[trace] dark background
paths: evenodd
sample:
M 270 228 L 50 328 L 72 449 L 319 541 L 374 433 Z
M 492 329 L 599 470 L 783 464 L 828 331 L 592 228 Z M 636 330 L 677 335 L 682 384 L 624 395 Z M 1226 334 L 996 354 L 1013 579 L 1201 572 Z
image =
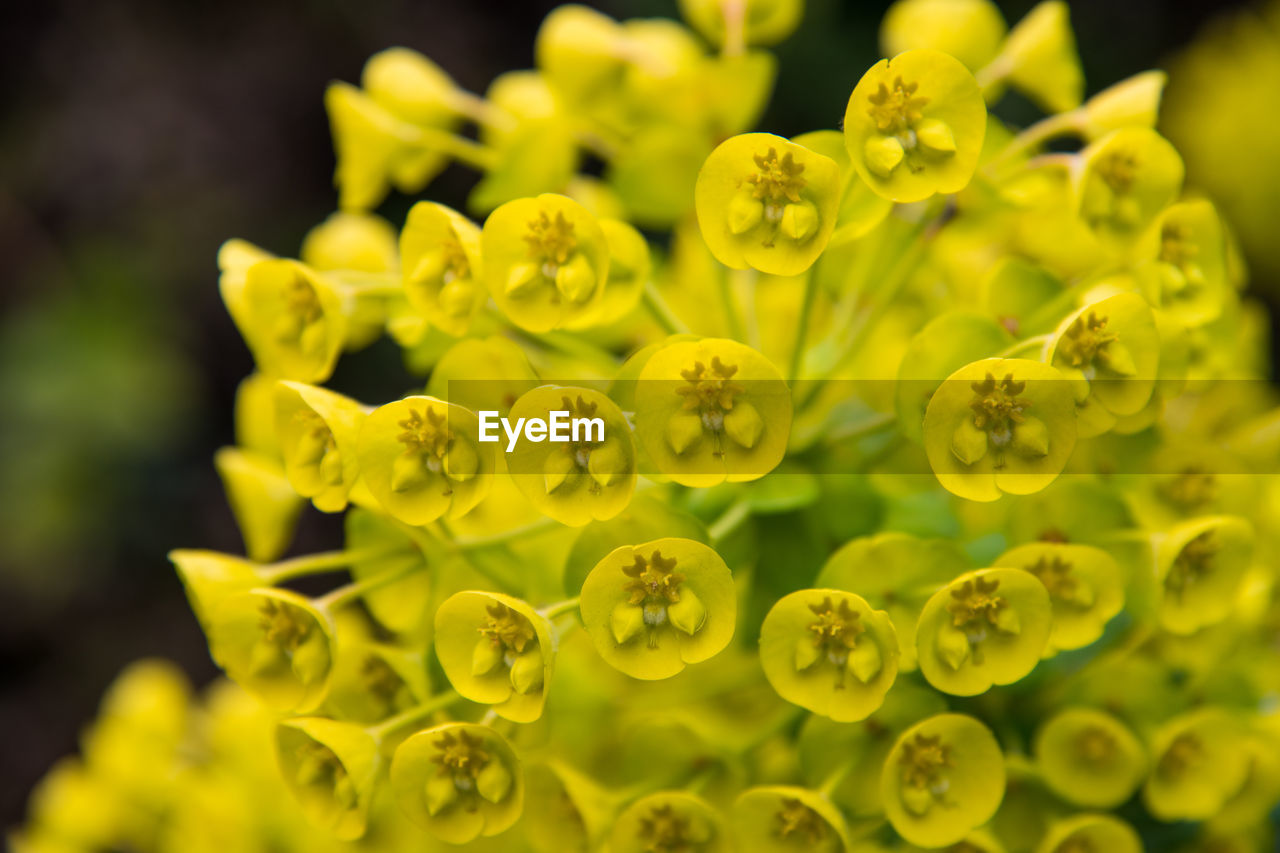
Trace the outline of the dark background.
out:
M 128 660 L 153 654 L 176 659 L 199 684 L 215 673 L 165 554 L 173 546 L 239 551 L 240 543 L 210 461 L 215 448 L 231 442 L 231 405 L 235 386 L 252 364 L 217 296 L 214 256 L 220 242 L 235 235 L 291 256 L 305 232 L 333 209 L 332 156 L 321 95 L 333 78 L 356 81 L 368 55 L 398 43 L 426 52 L 471 91 L 481 91 L 498 72 L 531 66 L 533 33 L 553 2 L 221 0 L 217 2 L 50 0 L 8 9 L 0 35 L 0 258 L 0 666 L 0 829 L 20 821 L 28 789 L 57 757 L 76 750 L 77 731 L 93 716 L 102 689 Z M 812 0 L 802 30 L 778 49 L 782 73 L 765 128 L 786 135 L 837 124 L 852 86 L 876 57 L 877 24 L 888 3 Z M 1191 38 L 1211 14 L 1237 4 L 1180 0 L 1086 0 L 1071 5 L 1090 90 L 1161 62 Z M 370 399 L 397 393 L 406 383 L 393 347 L 379 346 L 343 365 L 337 378 Z M 617 17 L 675 14 L 675 0 L 619 0 L 592 4 Z M 304 519 L 298 547 L 308 550 L 337 544 L 333 523 L 310 513 Z M 460 206 L 470 176 L 452 169 L 430 191 L 433 198 Z M 1012 23 L 1033 3 L 1000 3 Z M 394 222 L 408 204 L 400 199 L 387 207 Z

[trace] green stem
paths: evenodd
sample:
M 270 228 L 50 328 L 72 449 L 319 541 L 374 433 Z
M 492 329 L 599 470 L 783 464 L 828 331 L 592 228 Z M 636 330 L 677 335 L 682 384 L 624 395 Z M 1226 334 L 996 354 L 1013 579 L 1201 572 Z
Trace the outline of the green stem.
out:
M 572 357 L 580 359 L 611 378 L 616 371 L 619 363 L 613 354 L 581 338 L 560 332 L 535 333 L 523 330 L 513 330 L 518 335 L 545 348 L 555 350 Z
M 428 150 L 442 154 L 482 172 L 488 171 L 496 166 L 498 159 L 497 153 L 492 149 L 480 144 L 436 128 L 420 127 L 415 129 L 416 132 L 410 142 Z
M 642 295 L 642 302 L 654 319 L 668 335 L 688 334 L 690 330 L 673 312 L 654 283 L 651 281 L 646 283 Z
M 503 544 L 520 540 L 526 537 L 540 534 L 560 527 L 559 523 L 549 517 L 544 516 L 527 525 L 485 536 L 449 538 L 445 538 L 445 543 L 463 551 Z
M 984 168 L 984 172 L 990 175 L 998 176 L 1007 163 L 1023 153 L 1038 148 L 1048 141 L 1057 137 L 1081 132 L 1084 115 L 1082 108 L 1064 113 L 1049 116 L 1031 125 L 1023 130 L 994 158 Z
M 852 758 L 844 761 L 836 766 L 826 777 L 818 789 L 819 793 L 828 799 L 831 798 L 835 790 L 839 785 L 848 775 L 853 768 L 855 763 Z
M 479 125 L 486 126 L 501 132 L 510 131 L 518 125 L 515 119 L 486 99 L 461 89 L 455 89 L 449 94 L 449 106 L 453 111 Z
M 413 560 L 362 580 L 346 584 L 312 601 L 318 610 L 333 612 L 374 590 L 396 582 L 423 568 L 423 562 L 415 557 Z
M 713 542 L 720 542 L 729 535 L 751 516 L 751 506 L 749 501 L 745 499 L 739 499 L 729 506 L 722 515 L 708 526 L 708 533 Z
M 745 341 L 745 326 L 741 307 L 734 290 L 734 280 L 739 271 L 728 271 L 718 277 L 718 289 L 730 337 L 739 341 Z
M 404 549 L 400 547 L 371 546 L 359 549 L 323 552 L 287 559 L 262 567 L 259 573 L 263 581 L 269 585 L 274 585 L 300 577 L 344 569 L 359 562 L 376 560 L 402 553 Z
M 890 413 L 879 413 L 865 419 L 836 427 L 828 432 L 825 439 L 827 445 L 835 445 L 845 441 L 858 440 L 885 430 L 897 424 L 897 415 Z
M 789 372 L 786 378 L 795 383 L 800 379 L 804 365 L 804 359 L 813 306 L 816 300 L 817 286 L 817 276 L 811 271 L 806 277 L 799 321 L 790 361 Z
M 456 691 L 450 690 L 429 698 L 423 703 L 365 729 L 378 743 L 382 743 L 389 735 L 397 730 L 417 723 L 453 703 L 459 701 L 462 697 Z
M 580 600 L 579 596 L 564 600 L 539 608 L 537 612 L 545 618 L 550 620 L 578 608 Z

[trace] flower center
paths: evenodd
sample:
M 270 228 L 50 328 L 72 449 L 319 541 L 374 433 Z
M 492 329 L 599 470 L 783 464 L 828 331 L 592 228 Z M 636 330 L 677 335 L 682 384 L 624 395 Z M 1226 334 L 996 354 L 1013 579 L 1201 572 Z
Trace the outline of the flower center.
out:
M 813 641 L 815 646 L 823 650 L 828 660 L 842 667 L 848 658 L 849 651 L 855 647 L 859 635 L 865 632 L 865 628 L 860 622 L 860 615 L 850 608 L 847 601 L 843 600 L 836 607 L 829 596 L 820 604 L 809 605 L 809 609 L 816 615 L 817 619 L 806 627 L 814 634 Z
M 452 235 L 443 240 L 440 249 L 444 266 L 443 280 L 445 284 L 470 277 L 470 263 L 459 241 Z
M 1130 191 L 1135 180 L 1139 164 L 1137 159 L 1131 151 L 1112 150 L 1105 153 L 1100 159 L 1096 167 L 1099 176 L 1113 193 L 1120 194 L 1125 194 Z
M 638 837 L 645 845 L 644 850 L 648 853 L 691 853 L 696 850 L 698 845 L 690 838 L 690 823 L 688 819 L 677 814 L 671 804 L 653 807 L 648 816 L 641 819 Z
M 710 369 L 702 361 L 696 361 L 693 368 L 681 371 L 681 375 L 688 385 L 677 388 L 676 393 L 684 397 L 683 409 L 699 412 L 705 427 L 718 432 L 723 427 L 724 413 L 733 408 L 735 397 L 745 390 L 740 384 L 730 381 L 739 369 L 736 365 L 724 365 L 716 355 L 711 361 Z
M 541 211 L 537 218 L 529 221 L 524 239 L 528 246 L 530 256 L 541 261 L 543 274 L 548 278 L 554 279 L 559 267 L 567 262 L 577 245 L 573 223 L 569 222 L 562 211 L 557 211 L 553 220 L 545 211 Z
M 754 155 L 753 159 L 759 171 L 745 179 L 753 185 L 752 193 L 755 198 L 773 204 L 789 202 L 797 203 L 801 200 L 799 192 L 806 184 L 805 178 L 800 177 L 806 166 L 795 162 L 792 153 L 788 152 L 780 160 L 774 147 L 770 147 L 765 155 Z
M 1203 745 L 1198 737 L 1191 733 L 1185 733 L 1178 736 L 1165 751 L 1158 762 L 1157 772 L 1164 776 L 1179 776 L 1185 773 L 1202 759 L 1204 755 Z
M 779 825 L 775 833 L 782 838 L 794 836 L 801 838 L 809 845 L 815 845 L 825 837 L 827 830 L 827 824 L 818 813 L 797 799 L 785 797 L 782 801 L 782 808 L 774 815 Z
M 465 731 L 459 732 L 447 731 L 433 744 L 438 751 L 432 758 L 433 762 L 439 765 L 438 776 L 452 776 L 456 787 L 462 790 L 472 790 L 475 778 L 491 760 L 491 756 L 484 748 L 480 738 Z
M 1186 226 L 1176 223 L 1166 222 L 1161 229 L 1161 245 L 1158 259 L 1162 262 L 1175 266 L 1181 267 L 1193 261 L 1199 253 L 1199 249 L 1190 239 L 1190 231 Z
M 1080 754 L 1088 763 L 1096 765 L 1107 763 L 1115 754 L 1117 745 L 1115 740 L 1110 733 L 1098 726 L 1088 726 L 1081 731 L 1077 737 L 1076 742 L 1077 748 Z
M 297 274 L 293 278 L 284 293 L 286 311 L 297 319 L 302 326 L 308 325 L 321 319 L 322 313 L 321 303 L 313 286 L 304 276 Z
M 528 619 L 514 610 L 499 602 L 486 606 L 488 617 L 486 624 L 478 629 L 480 634 L 490 640 L 495 647 L 501 647 L 506 652 L 521 654 L 537 637 L 532 625 Z
M 876 92 L 868 96 L 869 104 L 868 113 L 875 122 L 878 130 L 887 133 L 903 133 L 922 118 L 922 108 L 929 102 L 929 98 L 917 96 L 918 82 L 905 83 L 901 76 L 896 76 L 892 90 L 881 81 Z
M 1083 368 L 1097 361 L 1101 366 L 1106 367 L 1110 365 L 1109 345 L 1119 340 L 1117 335 L 1106 330 L 1108 319 L 1091 311 L 1085 316 L 1078 317 L 1067 330 L 1058 347 L 1058 352 L 1073 368 Z
M 905 741 L 900 763 L 903 783 L 913 789 L 939 794 L 943 793 L 946 788 L 945 768 L 950 766 L 950 747 L 941 742 L 941 737 L 916 734 L 914 740 Z
M 449 443 L 453 437 L 446 424 L 446 417 L 430 408 L 426 408 L 424 417 L 421 411 L 412 408 L 407 419 L 399 421 L 398 424 L 404 431 L 396 438 L 410 450 L 433 456 L 437 459 L 443 458 L 448 449 Z
M 1039 558 L 1033 565 L 1026 566 L 1026 570 L 1037 577 L 1046 588 L 1052 598 L 1068 600 L 1072 598 L 1078 587 L 1078 580 L 1070 574 L 1073 567 L 1071 563 L 1056 556 Z
M 1181 601 L 1188 588 L 1199 582 L 1211 572 L 1213 559 L 1220 548 L 1214 538 L 1213 531 L 1209 530 L 1196 536 L 1184 546 L 1175 559 L 1165 579 L 1164 584 L 1167 590 Z
M 1076 834 L 1066 839 L 1055 848 L 1054 853 L 1096 853 L 1096 849 L 1093 843 L 1086 836 Z
M 356 805 L 356 790 L 345 768 L 332 750 L 316 741 L 308 741 L 298 747 L 298 763 L 294 778 L 297 784 L 306 788 L 317 787 L 330 791 L 338 804 L 344 809 L 350 809 Z
M 987 627 L 997 627 L 1002 611 L 1008 607 L 1008 602 L 1002 597 L 994 594 L 999 585 L 999 580 L 986 580 L 980 577 L 972 580 L 967 580 L 958 588 L 951 590 L 951 598 L 946 605 L 947 609 L 952 615 L 953 626 L 962 630 L 969 636 L 971 642 L 979 640 L 985 636 Z
M 652 624 L 658 624 L 665 619 L 665 605 L 677 603 L 680 599 L 679 586 L 685 579 L 684 575 L 674 571 L 677 561 L 673 558 L 663 558 L 660 551 L 655 550 L 647 561 L 642 555 L 636 554 L 634 564 L 621 569 L 625 575 L 633 579 L 624 586 L 629 595 L 628 603 L 632 605 L 643 605 L 645 609 L 645 622 Z M 663 617 L 651 616 L 651 608 L 660 609 Z
M 1031 406 L 1031 401 L 1018 398 L 1025 389 L 1025 382 L 1015 382 L 1011 373 L 998 382 L 991 373 L 987 373 L 984 381 L 971 383 L 971 388 L 975 395 L 969 406 L 974 411 L 973 423 L 976 428 L 987 432 L 989 440 L 998 448 L 1004 448 L 1012 439 L 1014 425 L 1023 423 L 1025 419 L 1023 412 Z
M 311 622 L 302 611 L 292 605 L 267 597 L 259 607 L 259 627 L 265 640 L 283 650 L 291 652 L 296 651 L 310 635 L 312 630 Z
M 1161 492 L 1166 501 L 1185 511 L 1195 509 L 1211 502 L 1216 496 L 1216 479 L 1214 475 L 1196 466 L 1192 466 L 1185 469 L 1176 477 L 1164 485 Z
M 363 687 L 374 699 L 382 709 L 380 716 L 384 717 L 392 712 L 412 703 L 412 698 L 402 677 L 383 659 L 376 655 L 368 655 L 363 662 L 360 671 L 360 677 Z

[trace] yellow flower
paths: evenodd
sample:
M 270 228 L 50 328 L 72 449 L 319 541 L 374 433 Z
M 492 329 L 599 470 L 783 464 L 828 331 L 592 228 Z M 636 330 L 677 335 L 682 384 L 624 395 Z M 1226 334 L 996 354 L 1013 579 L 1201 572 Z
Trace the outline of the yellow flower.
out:
M 732 575 L 715 550 L 693 540 L 669 538 L 616 549 L 596 565 L 581 587 L 581 610 L 583 623 L 601 657 L 612 666 L 636 678 L 650 680 L 669 678 L 684 669 L 686 665 L 706 660 L 721 652 L 733 637 L 737 607 Z
M 954 695 L 966 696 L 983 693 L 993 685 L 1009 684 L 1019 680 L 1033 670 L 1046 648 L 1051 626 L 1051 609 L 1048 591 L 1031 573 L 1014 569 L 992 568 L 964 574 L 934 594 L 924 606 L 916 632 L 917 659 L 921 672 L 933 687 Z
M 789 389 L 774 366 L 766 358 L 745 345 L 725 338 L 675 342 L 656 351 L 645 363 L 635 387 L 636 436 L 658 471 L 685 486 L 705 486 L 758 479 L 774 468 L 785 455 L 792 413 Z
M 1106 551 L 1089 545 L 1045 542 L 1031 543 L 1014 548 L 992 561 L 992 565 L 1021 568 L 1038 578 L 1048 591 L 1052 609 L 1052 626 L 1049 639 L 1050 650 L 1067 650 L 1081 648 L 1097 640 L 1110 620 L 1124 607 L 1124 581 L 1120 567 Z
M 940 714 L 916 724 L 900 736 L 885 762 L 881 774 L 881 794 L 886 816 L 898 834 L 911 843 L 928 848 L 942 847 L 959 842 L 974 828 L 983 824 L 995 814 L 1005 790 L 1004 758 L 991 732 L 975 718 L 958 714 Z
M 490 727 L 461 723 L 447 723 L 417 732 L 397 747 L 390 768 L 391 786 L 401 810 L 417 825 L 448 844 L 463 844 L 482 836 L 497 835 L 512 826 L 519 818 L 523 809 L 524 783 L 520 763 L 507 741 Z
M 1118 807 L 1128 800 L 1141 784 L 1147 772 L 1147 759 L 1143 745 L 1124 723 L 1106 712 L 1086 707 L 1072 707 L 1060 711 L 1042 725 L 1035 736 L 1034 750 L 1037 764 L 1045 781 L 1056 794 L 1080 807 L 1105 809 Z
M 823 251 L 835 226 L 841 187 L 840 167 L 830 158 L 769 133 L 748 133 L 725 140 L 709 155 L 698 176 L 694 194 L 699 226 L 710 252 L 722 263 L 734 269 L 753 268 L 769 274 L 794 276 L 808 269 Z
M 920 201 L 938 193 L 955 193 L 967 186 L 976 168 L 986 129 L 986 108 L 976 80 L 960 61 L 938 50 L 915 49 L 877 63 L 860 79 L 849 100 L 844 121 L 845 142 L 853 165 L 865 182 L 877 193 L 896 202 Z
M 784 699 L 838 721 L 852 722 L 864 719 L 879 707 L 896 678 L 898 665 L 898 639 L 890 618 L 884 611 L 875 611 L 858 595 L 831 589 L 808 589 L 789 594 L 775 603 L 766 616 L 760 633 L 760 658 L 767 680 Z

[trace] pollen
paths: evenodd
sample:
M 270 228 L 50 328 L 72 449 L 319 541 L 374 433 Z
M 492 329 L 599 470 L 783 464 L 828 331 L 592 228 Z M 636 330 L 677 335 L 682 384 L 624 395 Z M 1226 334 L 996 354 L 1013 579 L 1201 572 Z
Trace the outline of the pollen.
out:
M 784 839 L 794 838 L 802 840 L 809 845 L 816 845 L 826 836 L 828 829 L 826 823 L 816 811 L 794 798 L 783 798 L 782 807 L 775 815 L 778 826 L 775 834 Z
M 986 431 L 995 439 L 1011 437 L 1013 425 L 1025 422 L 1024 411 L 1031 407 L 1031 401 L 1019 398 L 1025 389 L 1025 382 L 1015 382 L 1011 373 L 998 382 L 991 373 L 987 373 L 984 381 L 971 383 L 971 388 L 975 395 L 969 406 L 974 412 L 973 424 L 976 428 Z
M 867 630 L 860 622 L 860 615 L 851 609 L 847 601 L 841 600 L 839 606 L 835 606 L 828 595 L 821 604 L 810 605 L 809 608 L 818 618 L 807 626 L 808 630 L 813 633 L 813 642 L 815 646 L 822 649 L 831 661 L 843 665 L 849 653 L 856 645 L 858 636 Z
M 998 580 L 986 580 L 980 577 L 972 580 L 967 580 L 957 588 L 950 591 L 951 599 L 946 603 L 947 610 L 952 613 L 953 626 L 971 633 L 976 629 L 983 629 L 985 623 L 991 626 L 996 626 L 1002 611 L 1008 607 L 1008 602 L 1002 597 L 994 594 L 1000 584 Z
M 1104 729 L 1098 726 L 1088 726 L 1081 730 L 1076 739 L 1076 747 L 1080 755 L 1091 764 L 1097 765 L 1106 763 L 1116 754 L 1117 745 L 1113 736 Z
M 318 296 L 312 284 L 302 274 L 295 274 L 284 293 L 284 299 L 287 312 L 298 320 L 304 326 L 320 320 L 322 316 L 322 307 Z
M 1157 772 L 1163 776 L 1180 776 L 1189 770 L 1204 757 L 1204 748 L 1199 738 L 1190 732 L 1178 735 L 1160 757 L 1157 767 Z
M 298 609 L 287 603 L 268 598 L 263 601 L 259 608 L 259 626 L 266 641 L 284 650 L 295 651 L 310 635 L 312 628 L 310 621 L 303 616 Z
M 684 397 L 683 408 L 687 410 L 698 410 L 704 412 L 720 412 L 732 409 L 736 395 L 741 394 L 745 389 L 739 384 L 731 381 L 738 370 L 736 365 L 724 365 L 717 355 L 711 359 L 710 369 L 702 361 L 696 361 L 693 368 L 681 371 L 681 375 L 689 385 L 677 388 L 676 393 Z
M 1085 367 L 1097 361 L 1105 367 L 1109 362 L 1107 347 L 1118 340 L 1118 335 L 1107 330 L 1108 320 L 1105 316 L 1100 316 L 1095 312 L 1091 311 L 1085 316 L 1078 317 L 1068 328 L 1058 346 L 1058 351 L 1072 367 L 1079 368 Z
M 875 122 L 878 130 L 885 133 L 902 133 L 908 131 L 912 125 L 922 119 L 922 108 L 930 102 L 928 98 L 916 95 L 919 86 L 918 82 L 904 83 L 902 76 L 897 76 L 891 90 L 885 83 L 881 82 L 877 91 L 867 97 L 870 104 L 868 113 Z
M 577 246 L 577 239 L 574 233 L 574 225 L 567 219 L 562 211 L 557 211 L 553 220 L 545 211 L 541 211 L 537 218 L 529 221 L 524 239 L 528 246 L 530 255 L 534 258 L 542 261 L 544 266 L 557 267 L 566 263 Z
M 920 791 L 936 791 L 943 785 L 945 778 L 944 769 L 951 766 L 949 746 L 942 743 L 941 736 L 928 736 L 916 733 L 914 740 L 909 740 L 904 743 L 900 762 L 903 784 Z
M 637 553 L 633 565 L 622 568 L 623 574 L 632 579 L 624 587 L 629 593 L 629 605 L 677 603 L 680 599 L 679 587 L 685 578 L 683 574 L 674 571 L 677 561 L 673 558 L 663 558 L 660 552 L 655 550 L 648 560 Z
M 745 179 L 753 185 L 752 193 L 755 198 L 767 202 L 788 202 L 797 203 L 801 201 L 799 191 L 805 187 L 806 181 L 800 176 L 806 166 L 795 162 L 792 153 L 788 152 L 780 159 L 775 148 L 770 147 L 765 154 L 752 157 L 759 171 Z
M 1217 481 L 1215 475 L 1196 466 L 1189 466 L 1162 487 L 1160 494 L 1167 502 L 1184 511 L 1196 509 L 1212 502 L 1217 496 Z
M 1073 567 L 1071 563 L 1056 556 L 1046 556 L 1040 558 L 1033 564 L 1026 567 L 1027 571 L 1036 576 L 1046 588 L 1053 599 L 1071 599 L 1078 588 L 1078 580 L 1070 574 Z
M 528 619 L 516 611 L 499 602 L 486 606 L 488 617 L 485 624 L 478 629 L 480 634 L 490 640 L 494 646 L 516 654 L 521 654 L 535 641 L 536 635 L 532 625 Z
M 438 752 L 432 757 L 432 761 L 439 765 L 438 776 L 452 776 L 457 784 L 465 788 L 491 760 L 491 756 L 484 748 L 480 737 L 472 735 L 465 731 L 457 732 L 447 731 L 433 744 Z
M 457 238 L 451 235 L 443 240 L 440 250 L 442 255 L 444 273 L 442 278 L 446 284 L 456 280 L 469 278 L 471 273 L 470 263 L 465 252 Z
M 1125 194 L 1130 191 L 1135 180 L 1139 163 L 1137 158 L 1132 152 L 1123 150 L 1110 150 L 1101 156 L 1097 165 L 1097 174 L 1114 194 Z
M 691 827 L 688 819 L 677 814 L 670 804 L 653 807 L 648 815 L 641 819 L 637 836 L 645 845 L 644 850 L 648 853 L 693 853 L 698 847 L 691 837 Z
M 1184 546 L 1175 559 L 1165 579 L 1164 585 L 1167 590 L 1180 600 L 1190 588 L 1212 572 L 1213 559 L 1219 548 L 1211 529 L 1195 537 Z
M 396 438 L 410 449 L 440 458 L 447 452 L 449 444 L 453 436 L 447 427 L 446 417 L 433 409 L 427 408 L 424 415 L 416 409 L 411 410 L 407 419 L 397 422 L 404 431 Z

